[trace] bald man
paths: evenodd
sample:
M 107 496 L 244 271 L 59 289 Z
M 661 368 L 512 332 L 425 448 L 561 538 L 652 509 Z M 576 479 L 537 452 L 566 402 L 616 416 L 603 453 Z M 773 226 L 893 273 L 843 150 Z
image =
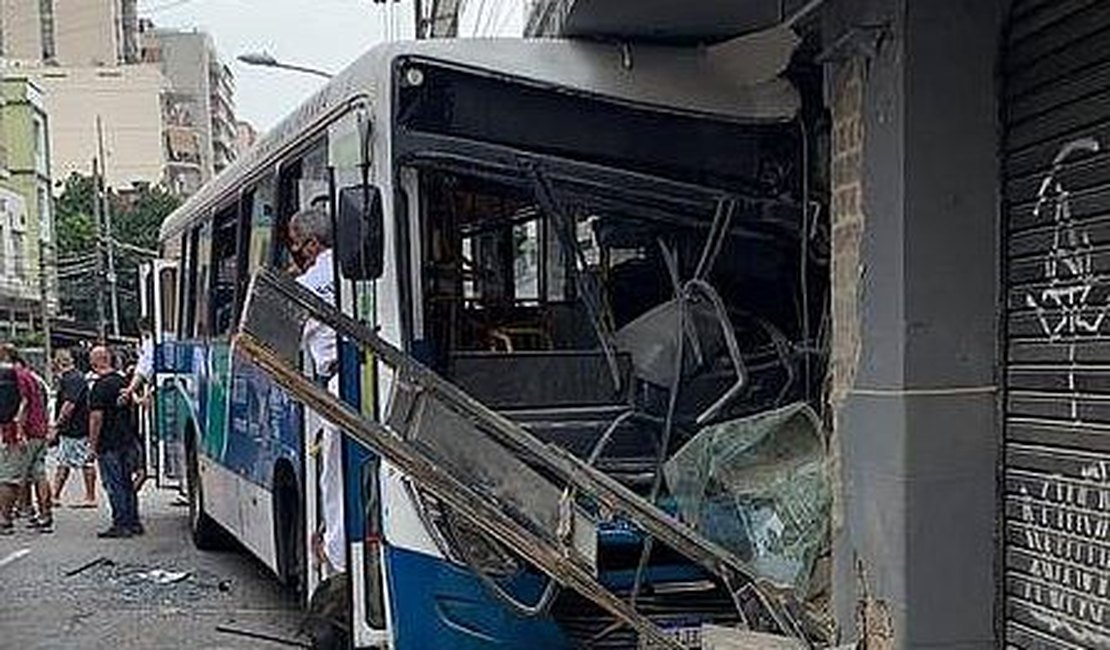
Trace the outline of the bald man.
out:
M 119 398 L 126 392 L 127 382 L 113 367 L 111 350 L 99 345 L 90 351 L 90 364 L 96 377 L 89 396 L 89 442 L 92 453 L 98 462 L 102 483 L 110 503 L 112 521 L 109 528 L 96 534 L 103 538 L 124 538 L 143 533 L 143 528 L 139 520 L 137 495 L 132 482 L 132 475 L 136 468 L 133 423 L 130 412 L 130 402 Z

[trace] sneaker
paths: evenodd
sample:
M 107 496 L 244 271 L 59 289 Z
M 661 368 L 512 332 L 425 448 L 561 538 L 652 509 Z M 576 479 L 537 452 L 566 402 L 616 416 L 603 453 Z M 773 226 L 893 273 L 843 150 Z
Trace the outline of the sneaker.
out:
M 28 527 L 33 529 L 40 533 L 50 533 L 54 532 L 53 517 L 47 518 L 37 518 L 29 522 Z
M 9 521 L 9 522 L 0 523 L 0 536 L 8 536 L 13 535 L 15 531 L 15 527 L 13 523 Z
M 96 534 L 98 538 L 127 538 L 133 536 L 130 530 L 119 528 L 113 526 L 103 531 L 100 531 Z
M 145 527 L 141 524 L 136 524 L 128 528 L 128 530 L 132 536 L 140 536 L 145 534 Z

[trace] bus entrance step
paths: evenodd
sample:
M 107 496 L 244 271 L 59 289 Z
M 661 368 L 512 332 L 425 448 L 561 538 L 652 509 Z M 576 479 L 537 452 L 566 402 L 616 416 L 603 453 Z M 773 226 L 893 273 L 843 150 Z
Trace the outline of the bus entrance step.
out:
M 519 425 L 486 406 L 377 335 L 374 329 L 340 312 L 286 276 L 265 268 L 252 278 L 235 345 L 295 398 L 387 461 L 485 535 L 516 552 L 560 584 L 581 594 L 633 629 L 650 647 L 677 648 L 684 647 L 628 601 L 605 587 L 597 578 L 596 554 L 597 524 L 619 519 L 699 565 L 733 594 L 739 620 L 767 621 L 771 632 L 809 647 L 801 627 L 788 608 L 789 590 L 767 583 L 734 554 L 713 543 L 601 471 L 556 445 L 544 443 Z M 329 327 L 389 370 L 383 377 L 391 388 L 391 402 L 383 423 L 365 417 L 300 372 L 301 334 L 308 323 Z M 758 611 L 751 617 L 752 595 Z

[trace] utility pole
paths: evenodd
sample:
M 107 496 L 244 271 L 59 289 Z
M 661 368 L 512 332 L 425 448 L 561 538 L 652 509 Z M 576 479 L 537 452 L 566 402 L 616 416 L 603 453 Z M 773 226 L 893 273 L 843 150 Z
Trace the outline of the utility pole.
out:
M 103 216 L 107 264 L 107 281 L 109 286 L 112 324 L 112 334 L 118 337 L 120 333 L 118 295 L 118 279 L 116 274 L 113 241 L 113 232 L 110 205 L 104 175 L 106 171 L 106 166 L 104 152 L 102 122 L 101 117 L 98 113 L 96 122 L 97 130 L 98 156 L 100 162 L 101 182 L 103 201 L 101 212 Z
M 104 297 L 104 262 L 103 251 L 104 233 L 103 220 L 101 212 L 101 180 L 98 159 L 94 158 L 92 164 L 94 186 L 93 201 L 93 206 L 96 229 L 95 247 L 96 251 L 96 296 L 97 318 L 97 332 L 101 343 L 106 339 L 105 327 L 106 323 Z
M 42 328 L 44 339 L 44 349 L 45 361 L 44 368 L 45 378 L 48 384 L 52 382 L 52 362 L 53 358 L 51 337 L 49 297 L 49 279 L 47 262 L 51 257 L 47 249 L 50 244 L 50 239 L 43 236 L 42 230 L 43 224 L 43 215 L 39 214 L 39 221 L 40 230 L 38 256 L 41 314 Z

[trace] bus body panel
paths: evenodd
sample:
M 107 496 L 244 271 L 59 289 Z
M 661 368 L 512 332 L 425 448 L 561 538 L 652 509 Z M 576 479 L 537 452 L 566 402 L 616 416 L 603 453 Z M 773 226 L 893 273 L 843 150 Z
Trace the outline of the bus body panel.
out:
M 543 615 L 533 618 L 521 617 L 493 600 L 489 592 L 468 569 L 418 552 L 387 546 L 386 551 L 392 607 L 394 650 L 425 650 L 431 648 L 449 648 L 461 650 L 475 650 L 493 647 L 517 648 L 526 644 L 531 650 L 562 650 L 569 647 L 569 643 L 553 620 Z M 526 603 L 538 601 L 544 582 L 535 576 L 525 575 L 525 581 L 516 586 L 522 600 Z

